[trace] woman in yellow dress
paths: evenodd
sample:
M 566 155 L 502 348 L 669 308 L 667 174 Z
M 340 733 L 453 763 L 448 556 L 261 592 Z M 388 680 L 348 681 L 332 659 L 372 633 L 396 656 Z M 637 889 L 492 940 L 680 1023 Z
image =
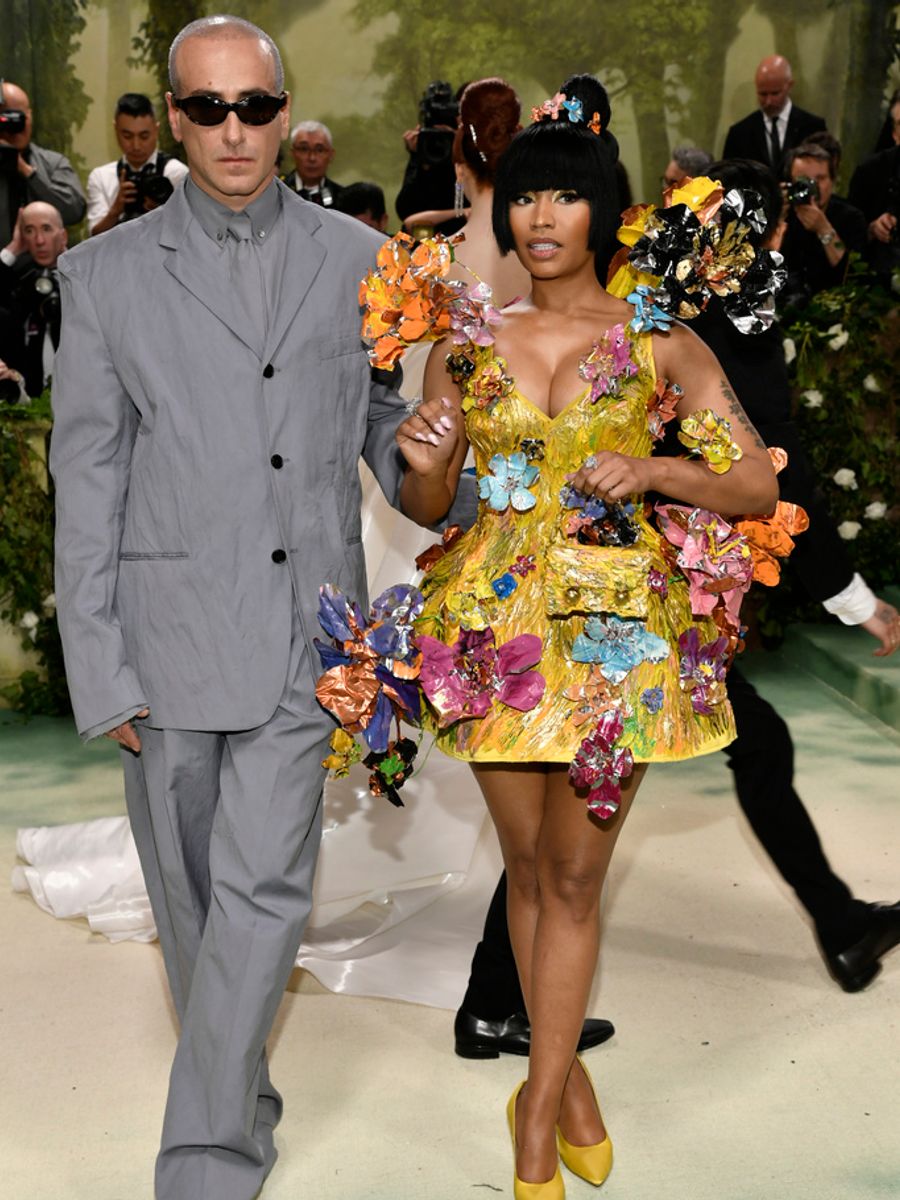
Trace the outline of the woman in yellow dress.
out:
M 729 625 L 715 619 L 716 585 L 699 589 L 679 565 L 704 536 L 707 565 L 728 561 L 749 580 L 746 551 L 717 514 L 770 513 L 778 499 L 775 478 L 766 449 L 732 394 L 720 366 L 700 340 L 682 325 L 652 329 L 598 283 L 597 264 L 611 243 L 618 217 L 607 117 L 557 95 L 513 141 L 497 170 L 493 227 L 501 251 L 515 253 L 532 278 L 530 297 L 484 320 L 474 309 L 432 353 L 425 373 L 425 401 L 397 432 L 408 466 L 401 496 L 405 512 L 423 525 L 440 520 L 451 506 L 469 445 L 474 451 L 480 503 L 475 523 L 432 564 L 421 587 L 426 599 L 415 629 L 422 660 L 419 681 L 441 749 L 472 764 L 499 836 L 508 878 L 510 933 L 532 1028 L 528 1077 L 509 1100 L 517 1200 L 557 1200 L 565 1194 L 558 1158 L 579 1176 L 599 1185 L 610 1169 L 613 1154 L 590 1081 L 575 1053 L 598 956 L 600 895 L 614 845 L 647 764 L 716 751 L 735 736 L 723 684 Z M 695 459 L 650 458 L 654 427 L 676 414 Z M 663 509 L 664 539 L 644 516 L 644 495 L 655 492 L 689 506 Z

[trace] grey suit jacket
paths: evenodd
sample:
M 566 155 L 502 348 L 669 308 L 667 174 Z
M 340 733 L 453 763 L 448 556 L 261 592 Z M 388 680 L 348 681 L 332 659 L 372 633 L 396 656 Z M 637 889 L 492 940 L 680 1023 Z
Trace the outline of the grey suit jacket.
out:
M 164 207 L 76 247 L 61 258 L 62 335 L 54 372 L 51 468 L 57 489 L 57 604 L 76 723 L 82 733 L 146 702 L 153 726 L 220 731 L 254 728 L 272 715 L 285 684 L 294 594 L 312 662 L 319 585 L 329 580 L 365 604 L 366 582 L 360 535 L 359 454 L 363 454 L 390 502 L 396 505 L 403 467 L 393 434 L 405 415 L 401 398 L 372 375 L 361 339 L 357 289 L 382 239 L 359 222 L 308 204 L 280 183 L 289 249 L 280 301 L 262 358 L 244 341 L 241 311 L 228 292 L 226 267 L 201 269 L 202 232 L 180 187 Z

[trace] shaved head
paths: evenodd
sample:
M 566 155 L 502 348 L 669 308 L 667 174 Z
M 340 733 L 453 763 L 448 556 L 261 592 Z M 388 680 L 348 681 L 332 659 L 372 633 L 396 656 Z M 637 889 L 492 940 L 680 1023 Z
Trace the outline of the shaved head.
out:
M 176 97 L 180 94 L 178 70 L 178 56 L 183 43 L 192 38 L 215 38 L 223 40 L 253 39 L 261 43 L 261 47 L 272 61 L 275 94 L 279 94 L 284 89 L 284 71 L 279 51 L 272 38 L 262 29 L 245 19 L 225 14 L 220 14 L 197 19 L 186 26 L 177 34 L 170 47 L 168 59 L 168 71 L 171 90 Z
M 759 106 L 766 117 L 771 118 L 778 116 L 787 103 L 793 83 L 793 77 L 790 63 L 784 56 L 772 55 L 763 59 L 758 66 L 755 77 L 755 84 Z
M 34 201 L 25 206 L 21 210 L 23 222 L 38 222 L 51 224 L 54 228 L 63 229 L 63 223 L 61 215 L 54 205 L 41 201 Z

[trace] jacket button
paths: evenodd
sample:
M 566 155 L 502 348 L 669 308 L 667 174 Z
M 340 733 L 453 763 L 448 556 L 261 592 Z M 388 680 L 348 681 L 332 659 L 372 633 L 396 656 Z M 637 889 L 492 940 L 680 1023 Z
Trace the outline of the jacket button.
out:
M 264 368 L 262 373 L 264 378 L 269 379 L 273 377 L 274 373 L 274 368 L 272 364 L 268 363 Z
M 272 467 L 276 469 L 282 469 L 284 461 L 281 455 L 275 454 L 271 456 L 270 462 Z
M 271 557 L 272 561 L 277 564 L 285 563 L 287 557 L 286 553 L 283 549 L 279 548 L 272 552 Z

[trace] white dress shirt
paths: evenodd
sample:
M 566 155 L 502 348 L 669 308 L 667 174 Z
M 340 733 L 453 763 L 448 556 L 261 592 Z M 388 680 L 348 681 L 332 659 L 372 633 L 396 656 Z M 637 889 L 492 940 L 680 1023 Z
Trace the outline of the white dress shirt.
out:
M 118 165 L 121 160 L 117 160 L 94 168 L 89 175 L 87 185 L 87 221 L 90 231 L 104 218 L 112 207 L 120 185 L 118 174 Z M 174 186 L 189 172 L 187 166 L 177 159 L 172 158 L 164 165 L 163 174 Z M 146 162 L 155 164 L 158 154 L 157 150 Z

